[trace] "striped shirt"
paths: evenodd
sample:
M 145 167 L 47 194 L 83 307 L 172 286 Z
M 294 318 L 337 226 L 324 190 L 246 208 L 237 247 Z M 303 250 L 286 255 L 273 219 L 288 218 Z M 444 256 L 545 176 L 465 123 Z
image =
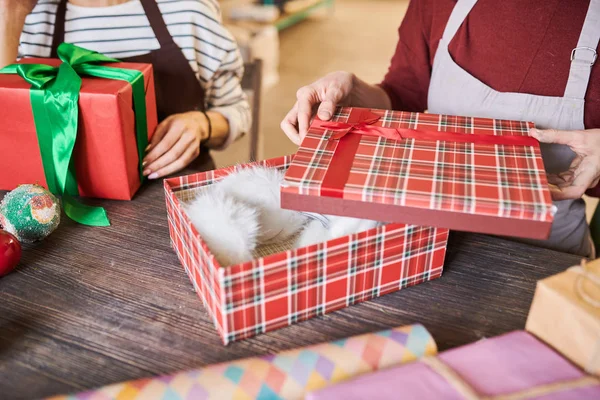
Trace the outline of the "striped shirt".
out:
M 234 38 L 222 25 L 219 5 L 216 0 L 156 0 L 168 29 L 176 43 L 181 49 L 205 91 L 207 109 L 221 113 L 229 122 L 230 132 L 224 147 L 249 130 L 251 123 L 251 112 L 245 95 L 241 88 L 241 80 L 243 73 L 243 62 Z M 130 0 L 122 4 L 104 7 L 82 7 L 67 3 L 65 27 L 65 41 L 118 59 L 145 54 L 160 47 L 139 0 Z M 20 40 L 19 57 L 50 57 L 58 0 L 40 0 L 26 20 Z

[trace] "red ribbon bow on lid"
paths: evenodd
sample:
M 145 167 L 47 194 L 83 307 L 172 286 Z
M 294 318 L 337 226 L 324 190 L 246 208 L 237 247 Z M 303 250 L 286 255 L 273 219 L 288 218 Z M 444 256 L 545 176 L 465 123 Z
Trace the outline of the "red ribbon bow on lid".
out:
M 315 120 L 313 123 L 315 127 L 331 130 L 336 132 L 331 136 L 330 140 L 338 140 L 350 133 L 355 133 L 367 136 L 382 137 L 394 140 L 402 140 L 403 137 L 398 129 L 373 125 L 382 118 L 378 115 L 368 110 L 360 110 L 357 116 L 352 115 L 356 121 L 351 123 L 345 122 L 334 122 Z
M 379 137 L 398 141 L 406 139 L 413 139 L 433 141 L 446 141 L 478 144 L 534 146 L 540 144 L 535 138 L 528 136 L 502 135 L 452 132 L 422 129 L 416 130 L 412 129 L 384 127 L 375 125 L 382 117 L 368 110 L 358 110 L 354 109 L 350 117 L 356 122 L 332 122 L 315 119 L 313 126 L 318 128 L 335 131 L 329 140 L 340 140 L 348 134 L 353 133 L 366 136 Z

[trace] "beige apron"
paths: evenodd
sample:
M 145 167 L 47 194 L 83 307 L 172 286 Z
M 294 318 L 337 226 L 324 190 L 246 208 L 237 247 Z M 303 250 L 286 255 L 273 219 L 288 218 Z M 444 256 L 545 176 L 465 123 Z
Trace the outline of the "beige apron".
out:
M 449 53 L 448 45 L 475 4 L 478 0 L 458 0 L 451 14 L 435 55 L 428 97 L 428 111 L 433 113 L 531 121 L 539 128 L 551 128 L 565 130 L 577 130 L 584 129 L 584 100 L 593 64 L 597 55 L 595 50 L 600 37 L 600 0 L 591 0 L 587 14 L 576 49 L 571 54 L 571 64 L 569 76 L 563 97 L 539 96 L 521 93 L 498 92 L 483 83 L 456 64 Z M 550 238 L 546 241 L 527 241 L 538 245 L 584 256 L 593 255 L 593 248 L 585 216 L 585 204 L 583 199 L 555 202 L 557 209 Z M 568 146 L 560 145 L 542 145 L 542 154 L 547 173 L 555 173 L 567 171 L 575 155 Z

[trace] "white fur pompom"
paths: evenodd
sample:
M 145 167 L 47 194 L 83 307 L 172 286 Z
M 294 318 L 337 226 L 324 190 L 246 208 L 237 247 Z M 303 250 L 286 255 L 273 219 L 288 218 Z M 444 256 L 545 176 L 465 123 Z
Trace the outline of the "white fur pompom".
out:
M 316 219 L 312 220 L 301 233 L 296 242 L 296 247 L 302 247 L 318 243 L 327 241 L 341 237 L 369 230 L 378 226 L 380 224 L 376 221 L 336 216 L 322 216 L 328 226 L 324 226 L 323 221 Z
M 257 234 L 259 229 L 258 212 L 254 207 L 235 200 L 213 186 L 199 195 L 191 202 L 184 207 L 191 220 L 211 251 L 222 266 L 228 266 L 252 260 L 257 243 Z
M 345 236 L 369 230 L 377 227 L 379 223 L 376 221 L 346 217 L 334 216 L 329 216 L 329 223 L 330 225 L 329 230 L 331 239 Z
M 330 237 L 329 230 L 324 226 L 320 220 L 311 220 L 306 226 L 296 240 L 295 247 L 298 248 L 307 246 L 327 241 Z
M 297 212 L 280 208 L 280 185 L 284 176 L 284 172 L 274 168 L 260 167 L 254 167 L 241 170 L 226 177 L 217 184 L 220 190 L 240 201 L 251 205 L 257 208 L 259 212 L 259 232 L 257 236 L 258 243 L 264 243 L 282 241 L 287 239 L 300 231 L 307 221 L 306 217 Z

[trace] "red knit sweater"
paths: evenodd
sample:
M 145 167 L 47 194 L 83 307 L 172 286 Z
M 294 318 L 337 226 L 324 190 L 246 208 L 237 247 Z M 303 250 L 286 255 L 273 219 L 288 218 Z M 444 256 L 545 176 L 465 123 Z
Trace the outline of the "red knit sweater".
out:
M 563 96 L 569 71 L 571 50 L 576 47 L 590 0 L 479 0 L 449 45 L 449 52 L 458 65 L 495 90 L 503 92 L 516 92 L 548 96 Z M 382 84 L 392 101 L 393 108 L 410 111 L 424 111 L 427 107 L 427 96 L 433 59 L 440 39 L 456 0 L 412 0 L 399 30 L 399 41 L 388 72 Z M 584 122 L 587 129 L 600 128 L 600 58 L 594 65 L 586 97 Z

